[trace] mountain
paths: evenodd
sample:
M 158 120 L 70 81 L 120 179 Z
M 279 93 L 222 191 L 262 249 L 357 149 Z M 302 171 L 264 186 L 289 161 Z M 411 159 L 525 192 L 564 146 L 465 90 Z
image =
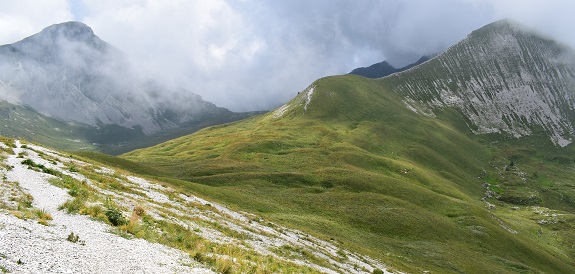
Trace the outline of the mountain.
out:
M 123 159 L 154 167 L 155 175 L 174 178 L 183 189 L 202 194 L 226 204 L 339 243 L 339 247 L 356 251 L 381 260 L 396 270 L 417 273 L 428 271 L 440 273 L 571 273 L 575 271 L 575 175 L 574 146 L 570 141 L 574 110 L 571 99 L 573 95 L 571 50 L 509 21 L 498 21 L 475 31 L 462 41 L 428 61 L 405 71 L 378 79 L 348 75 L 320 78 L 289 102 L 270 113 L 230 124 L 207 128 L 190 135 L 122 155 Z
M 42 115 L 66 122 L 71 122 L 94 128 L 102 132 L 119 131 L 108 138 L 96 138 L 92 136 L 78 136 L 79 139 L 89 138 L 88 143 L 115 143 L 132 142 L 134 138 L 122 139 L 126 131 L 134 131 L 129 136 L 137 135 L 142 138 L 155 134 L 162 134 L 176 130 L 189 134 L 202 126 L 231 121 L 247 117 L 254 114 L 237 114 L 201 99 L 201 97 L 189 91 L 166 87 L 159 82 L 146 76 L 145 72 L 127 59 L 124 53 L 102 40 L 85 24 L 77 22 L 69 22 L 49 26 L 38 33 L 13 44 L 0 46 L 0 99 L 14 105 L 28 106 Z
M 423 56 L 415 62 L 400 68 L 396 68 L 394 67 L 386 61 L 383 61 L 379 63 L 374 64 L 368 67 L 363 67 L 357 68 L 352 70 L 349 74 L 353 74 L 358 75 L 369 78 L 381 78 L 397 72 L 400 72 L 411 68 L 425 62 L 434 56 Z
M 456 109 L 465 120 L 475 134 L 506 133 L 517 138 L 541 132 L 549 137 L 556 145 L 565 146 L 573 142 L 575 119 L 575 55 L 572 50 L 553 41 L 537 35 L 512 22 L 504 20 L 493 23 L 473 32 L 462 41 L 415 70 L 409 70 L 395 75 L 386 80 L 394 91 L 403 96 L 406 104 L 416 112 L 432 116 L 443 109 L 450 108 Z

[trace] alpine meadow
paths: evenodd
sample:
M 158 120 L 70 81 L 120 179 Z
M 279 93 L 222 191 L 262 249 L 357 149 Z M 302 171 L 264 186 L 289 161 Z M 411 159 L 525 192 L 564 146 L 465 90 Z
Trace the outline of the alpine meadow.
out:
M 0 191 L 0 272 L 227 273 L 575 273 L 575 54 L 573 49 L 511 20 L 499 20 L 477 29 L 441 53 L 423 56 L 416 63 L 396 68 L 384 62 L 346 74 L 317 78 L 288 102 L 270 111 L 234 112 L 203 100 L 199 95 L 176 96 L 180 91 L 138 74 L 122 52 L 98 38 L 88 26 L 77 22 L 57 24 L 14 44 L 0 47 L 0 136 L 0 170 L 3 176 Z M 45 245 L 50 253 L 33 249 Z
M 571 140 L 573 124 L 573 75 L 574 63 L 556 63 L 560 56 L 573 56 L 570 50 L 531 33 L 509 21 L 499 21 L 473 32 L 466 39 L 434 58 L 409 70 L 375 80 L 352 75 L 336 76 L 319 79 L 287 104 L 269 113 L 238 122 L 208 128 L 191 135 L 125 154 L 123 158 L 155 167 L 161 175 L 176 178 L 179 186 L 193 192 L 201 193 L 232 206 L 260 214 L 273 220 L 337 242 L 342 246 L 381 259 L 394 269 L 410 272 L 533 272 L 568 273 L 573 271 L 575 208 L 573 147 L 561 140 Z M 533 106 L 533 117 L 520 111 Z M 533 101 L 546 102 L 544 106 L 534 105 Z M 478 56 L 482 52 L 492 54 Z

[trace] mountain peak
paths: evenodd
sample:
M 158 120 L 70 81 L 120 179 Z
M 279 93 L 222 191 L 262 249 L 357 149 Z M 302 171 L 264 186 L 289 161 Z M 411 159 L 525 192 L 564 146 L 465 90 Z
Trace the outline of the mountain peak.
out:
M 71 21 L 52 25 L 43 29 L 42 31 L 26 38 L 18 42 L 0 47 L 0 53 L 18 53 L 23 56 L 50 63 L 60 58 L 59 56 L 62 50 L 68 50 L 72 47 L 82 47 L 86 50 L 95 50 L 103 53 L 110 50 L 113 47 L 96 36 L 91 28 L 85 24 L 80 22 Z
M 99 38 L 90 27 L 80 22 L 66 22 L 46 27 L 40 32 L 30 36 L 16 43 L 0 46 L 0 100 L 7 100 L 11 103 L 30 106 L 35 112 L 63 121 L 76 122 L 95 128 L 99 132 L 110 132 L 93 137 L 97 143 L 115 142 L 123 138 L 139 138 L 144 135 L 173 129 L 196 130 L 198 126 L 230 121 L 242 118 L 244 114 L 238 115 L 203 100 L 192 92 L 179 90 L 169 87 L 154 79 L 147 76 L 146 72 L 126 57 L 123 52 Z M 115 129 L 108 131 L 109 126 Z
M 99 48 L 103 46 L 104 42 L 96 36 L 90 27 L 83 23 L 74 21 L 66 22 L 52 25 L 43 29 L 41 32 L 33 36 L 36 43 L 49 45 L 61 41 L 71 42 L 69 41 L 84 43 Z
M 416 62 L 409 64 L 403 67 L 397 68 L 394 67 L 386 61 L 383 61 L 379 63 L 374 64 L 368 67 L 361 67 L 353 70 L 348 74 L 354 74 L 362 76 L 368 78 L 380 78 L 394 73 L 403 71 L 409 69 L 422 63 L 434 57 L 435 55 L 434 53 L 433 55 L 423 56 L 419 58 Z
M 88 38 L 93 38 L 95 35 L 93 31 L 90 27 L 83 23 L 75 21 L 69 21 L 71 22 L 66 22 L 52 25 L 43 29 L 39 34 L 48 35 L 54 38 L 62 37 L 62 38 L 78 40 L 85 40 Z
M 483 27 L 473 31 L 469 35 L 469 37 L 473 37 L 478 38 L 483 37 L 487 37 L 491 35 L 512 34 L 524 34 L 533 33 L 528 28 L 515 21 L 508 19 L 502 19 L 489 24 L 484 26 Z
M 575 97 L 571 92 L 575 86 L 575 60 L 573 51 L 510 20 L 500 20 L 474 31 L 465 39 L 430 61 L 418 67 L 417 71 L 398 73 L 393 81 L 399 80 L 396 91 L 405 96 L 405 103 L 422 114 L 433 115 L 441 109 L 453 107 L 466 119 L 471 129 L 477 134 L 496 133 L 507 133 L 518 138 L 540 132 L 545 132 L 556 145 L 565 146 L 573 142 L 575 135 L 575 121 L 571 119 L 571 110 L 575 108 Z

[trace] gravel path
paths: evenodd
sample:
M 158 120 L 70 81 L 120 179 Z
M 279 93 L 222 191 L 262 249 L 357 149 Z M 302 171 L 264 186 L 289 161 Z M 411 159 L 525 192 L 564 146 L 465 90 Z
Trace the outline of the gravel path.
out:
M 196 262 L 190 259 L 186 253 L 159 244 L 155 244 L 139 239 L 126 239 L 109 232 L 110 227 L 102 223 L 90 220 L 87 216 L 79 215 L 71 215 L 58 210 L 58 206 L 71 198 L 65 190 L 54 186 L 48 183 L 49 175 L 33 171 L 21 164 L 22 159 L 10 154 L 7 160 L 8 165 L 15 167 L 6 173 L 6 180 L 17 182 L 24 189 L 34 197 L 33 207 L 43 209 L 54 218 L 47 227 L 32 220 L 22 220 L 6 212 L 0 211 L 0 266 L 6 270 L 15 273 L 214 273 L 203 268 Z M 66 239 L 71 232 L 79 236 L 80 241 L 73 243 Z M 38 157 L 28 157 L 39 164 L 46 161 Z M 15 148 L 16 155 L 20 152 L 21 148 Z

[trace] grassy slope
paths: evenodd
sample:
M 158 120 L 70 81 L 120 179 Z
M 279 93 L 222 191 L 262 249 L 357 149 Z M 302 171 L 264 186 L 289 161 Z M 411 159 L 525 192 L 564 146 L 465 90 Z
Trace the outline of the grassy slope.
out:
M 63 150 L 80 151 L 97 151 L 109 154 L 116 155 L 139 148 L 151 146 L 171 139 L 192 133 L 200 129 L 211 125 L 224 123 L 237 120 L 255 115 L 257 112 L 233 113 L 226 111 L 214 112 L 192 121 L 180 124 L 179 127 L 151 135 L 144 135 L 139 128 L 128 129 L 117 125 L 107 125 L 99 127 L 95 127 L 79 123 L 69 123 L 43 115 L 31 108 L 26 106 L 13 105 L 5 101 L 0 101 L 0 134 L 7 137 L 22 138 L 48 146 Z
M 269 218 L 310 232 L 341 241 L 342 245 L 382 259 L 399 269 L 415 272 L 426 269 L 441 272 L 515 272 L 519 271 L 574 272 L 573 254 L 556 247 L 559 237 L 552 237 L 546 242 L 536 241 L 529 230 L 535 221 L 526 209 L 521 216 L 505 211 L 505 204 L 498 213 L 488 211 L 480 200 L 484 192 L 480 176 L 494 158 L 494 150 L 458 130 L 461 126 L 417 115 L 406 108 L 397 96 L 387 91 L 382 83 L 356 76 L 349 75 L 319 79 L 306 112 L 304 108 L 306 92 L 302 93 L 291 102 L 291 106 L 282 118 L 274 118 L 272 113 L 225 125 L 217 126 L 149 148 L 127 153 L 123 158 L 154 166 L 159 176 L 169 176 L 179 179 L 175 184 L 245 210 L 262 214 Z M 517 234 L 508 233 L 504 226 L 521 232 Z M 444 113 L 447 118 L 458 114 Z
M 23 138 L 27 140 L 33 141 L 57 148 L 75 150 L 84 149 L 92 147 L 88 139 L 82 138 L 83 132 L 88 131 L 89 127 L 75 126 L 40 114 L 31 108 L 24 106 L 13 105 L 4 101 L 0 101 L 0 134 L 4 136 Z

